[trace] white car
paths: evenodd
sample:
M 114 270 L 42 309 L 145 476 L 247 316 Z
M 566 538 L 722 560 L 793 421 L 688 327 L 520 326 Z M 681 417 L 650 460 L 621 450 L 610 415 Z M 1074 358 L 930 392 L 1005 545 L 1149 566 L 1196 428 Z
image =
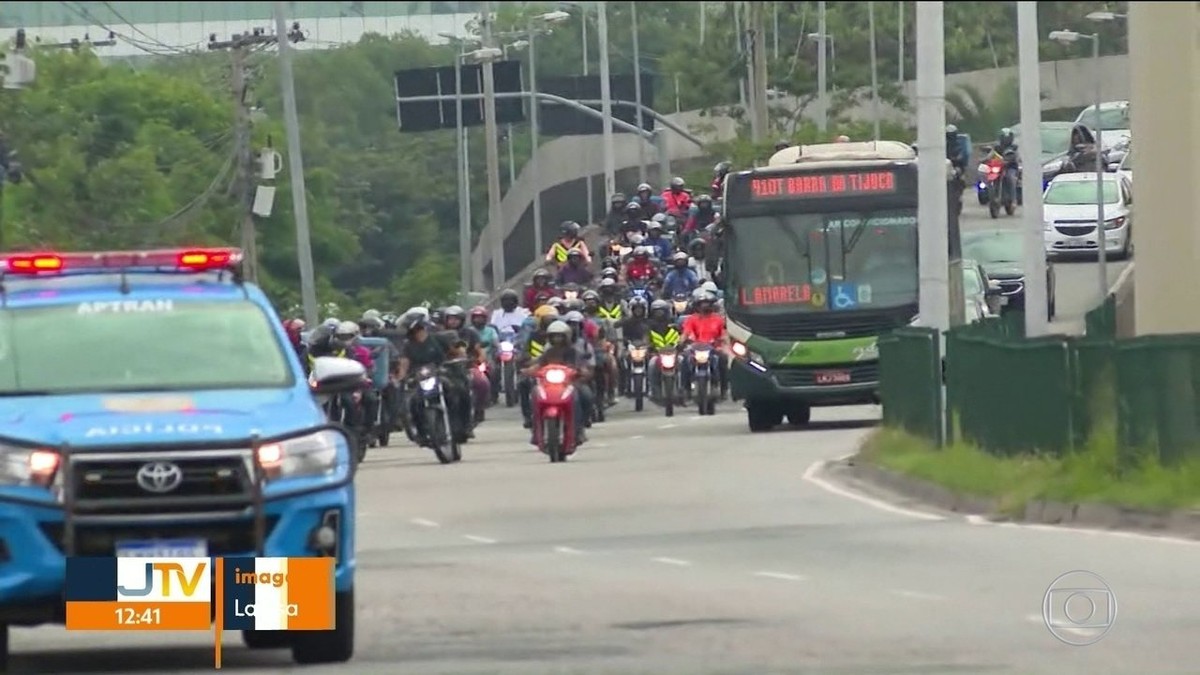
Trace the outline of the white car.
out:
M 1132 186 L 1133 170 L 1133 162 L 1132 164 L 1133 151 L 1132 146 L 1126 153 L 1119 164 L 1116 170 L 1117 173 L 1127 178 Z
M 1095 172 L 1060 174 L 1051 181 L 1043 196 L 1044 212 L 1044 237 L 1045 249 L 1048 256 L 1094 253 L 1098 247 L 1097 224 L 1097 189 Z M 1104 173 L 1104 221 L 1103 226 L 1105 251 L 1108 256 L 1128 257 L 1132 244 L 1132 194 L 1131 181 L 1120 173 Z
M 1090 106 L 1081 110 L 1074 123 L 1084 125 L 1094 131 L 1100 129 L 1102 143 L 1105 149 L 1111 148 L 1129 139 L 1131 135 L 1130 101 L 1112 101 L 1100 103 L 1098 117 L 1096 106 Z

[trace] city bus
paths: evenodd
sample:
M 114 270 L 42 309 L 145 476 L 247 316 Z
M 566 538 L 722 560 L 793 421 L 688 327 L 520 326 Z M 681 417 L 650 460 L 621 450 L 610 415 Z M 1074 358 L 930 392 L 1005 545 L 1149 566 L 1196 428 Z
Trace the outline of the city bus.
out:
M 812 407 L 878 403 L 879 370 L 877 338 L 893 329 L 914 323 L 918 313 L 917 159 L 913 148 L 899 141 L 799 145 L 778 151 L 765 166 L 728 175 L 724 193 L 724 301 L 733 358 L 729 368 L 732 398 L 744 401 L 751 431 L 766 431 L 787 420 L 794 427 L 808 424 Z M 949 208 L 951 258 L 959 247 L 957 208 Z M 948 184 L 948 205 L 956 198 Z

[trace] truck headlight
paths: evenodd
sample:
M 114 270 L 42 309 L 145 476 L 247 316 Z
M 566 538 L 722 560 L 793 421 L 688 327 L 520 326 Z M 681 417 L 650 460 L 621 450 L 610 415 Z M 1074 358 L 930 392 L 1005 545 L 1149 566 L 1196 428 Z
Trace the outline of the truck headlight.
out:
M 339 442 L 344 442 L 344 437 L 338 432 L 331 430 L 323 430 L 313 434 L 283 441 L 262 445 L 257 449 L 258 460 L 268 480 L 280 478 L 327 475 L 335 471 L 338 464 L 338 450 Z
M 61 464 L 61 458 L 58 453 L 50 450 L 5 446 L 0 446 L 0 485 L 38 486 L 47 487 L 54 481 L 55 475 Z

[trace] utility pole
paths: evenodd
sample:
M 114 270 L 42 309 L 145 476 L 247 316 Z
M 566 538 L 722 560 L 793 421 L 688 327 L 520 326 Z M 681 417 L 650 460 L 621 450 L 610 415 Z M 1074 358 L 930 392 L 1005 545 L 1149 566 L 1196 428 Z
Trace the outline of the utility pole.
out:
M 818 45 L 819 49 L 817 70 L 820 111 L 818 121 L 818 129 L 822 135 L 821 142 L 826 142 L 824 135 L 828 128 L 828 120 L 830 108 L 827 81 L 827 62 L 828 36 L 826 22 L 826 4 L 825 0 L 820 0 L 818 4 Z
M 231 83 L 234 106 L 234 129 L 235 163 L 234 191 L 241 211 L 240 233 L 241 247 L 244 253 L 244 270 L 247 280 L 256 283 L 258 278 L 258 265 L 256 224 L 251 210 L 255 184 L 251 130 L 251 121 L 247 101 L 246 64 L 251 49 L 258 46 L 275 44 L 276 36 L 266 34 L 265 29 L 255 28 L 249 33 L 233 35 L 231 39 L 223 42 L 209 39 L 208 50 L 229 50 L 232 56 Z
M 766 23 L 764 2 L 756 1 L 749 4 L 750 14 L 748 22 L 752 33 L 752 62 L 753 76 L 751 80 L 754 86 L 751 95 L 754 102 L 753 108 L 752 133 L 755 142 L 763 142 L 768 131 L 767 82 L 766 35 Z
M 616 192 L 614 143 L 612 113 L 607 12 L 606 3 L 599 3 L 597 7 L 597 36 L 600 52 L 600 82 L 602 103 L 601 108 L 602 116 L 603 160 L 605 176 L 605 194 L 610 196 Z
M 499 154 L 497 135 L 496 104 L 493 62 L 501 50 L 495 49 L 492 31 L 492 2 L 483 2 L 481 14 L 481 34 L 483 50 L 493 50 L 497 55 L 487 55 L 482 64 L 486 150 L 486 169 L 488 185 L 489 226 L 492 254 L 492 289 L 499 288 L 507 281 L 504 254 L 503 215 L 501 205 Z
M 636 121 L 638 128 L 644 128 L 642 105 L 642 99 L 639 34 L 639 28 L 637 12 L 637 2 L 630 2 L 631 21 L 632 27 L 633 65 L 636 111 Z M 645 142 L 638 141 L 638 178 L 640 184 L 646 182 L 646 171 Z M 671 177 L 660 177 L 660 181 L 665 184 Z

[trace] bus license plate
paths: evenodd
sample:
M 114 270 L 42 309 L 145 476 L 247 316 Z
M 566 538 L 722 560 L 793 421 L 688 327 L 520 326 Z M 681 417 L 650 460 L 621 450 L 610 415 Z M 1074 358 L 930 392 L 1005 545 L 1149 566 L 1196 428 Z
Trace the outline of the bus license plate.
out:
M 839 370 L 831 371 L 817 371 L 814 375 L 814 380 L 817 385 L 825 385 L 846 384 L 852 382 L 851 374 L 849 371 Z

